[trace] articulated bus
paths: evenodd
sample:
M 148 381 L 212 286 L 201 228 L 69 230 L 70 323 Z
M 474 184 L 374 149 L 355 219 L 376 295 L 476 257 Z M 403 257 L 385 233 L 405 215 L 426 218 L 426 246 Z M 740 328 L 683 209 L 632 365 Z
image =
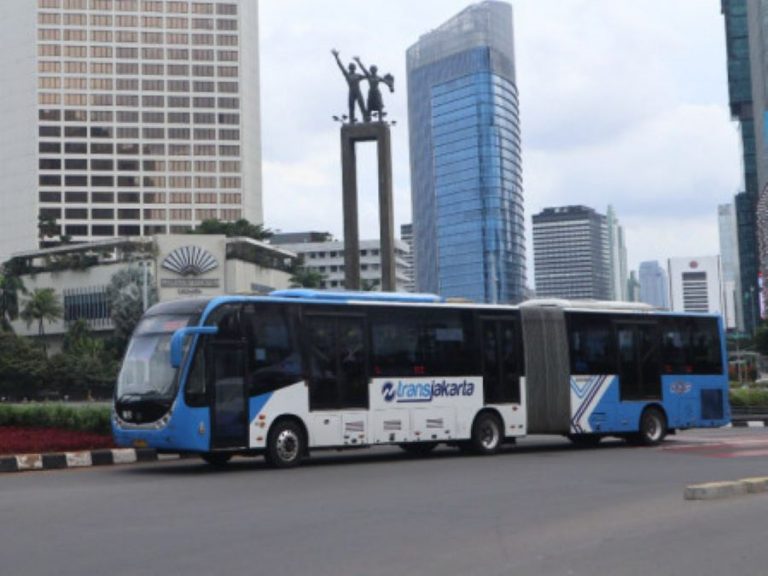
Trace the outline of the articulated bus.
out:
M 211 464 L 222 465 L 234 455 L 263 455 L 273 467 L 294 467 L 313 450 L 398 445 L 410 453 L 425 454 L 441 443 L 484 455 L 497 452 L 503 444 L 530 434 L 562 434 L 578 445 L 594 445 L 608 435 L 647 445 L 660 443 L 668 433 L 693 427 L 718 427 L 729 423 L 727 365 L 722 323 L 718 316 L 659 312 L 646 305 L 567 301 L 530 301 L 516 307 L 448 302 L 431 295 L 296 290 L 275 291 L 268 296 L 228 296 L 161 303 L 148 310 L 137 327 L 128 348 L 116 388 L 112 418 L 114 439 L 120 447 L 151 447 L 161 452 L 195 453 Z

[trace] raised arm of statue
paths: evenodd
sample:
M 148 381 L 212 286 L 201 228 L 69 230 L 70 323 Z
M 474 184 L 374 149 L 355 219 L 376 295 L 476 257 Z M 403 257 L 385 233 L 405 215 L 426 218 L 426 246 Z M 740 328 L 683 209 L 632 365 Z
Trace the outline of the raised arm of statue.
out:
M 370 78 L 370 74 L 367 68 L 364 66 L 359 57 L 355 56 L 353 59 L 357 62 L 366 78 Z
M 338 50 L 332 48 L 331 52 L 335 58 L 336 61 L 338 66 L 345 78 L 347 78 L 348 73 L 341 61 L 340 59 Z

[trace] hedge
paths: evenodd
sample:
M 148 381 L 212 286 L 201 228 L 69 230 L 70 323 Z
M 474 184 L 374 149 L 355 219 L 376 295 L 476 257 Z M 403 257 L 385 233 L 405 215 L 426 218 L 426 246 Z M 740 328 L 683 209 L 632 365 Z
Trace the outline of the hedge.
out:
M 768 389 L 762 388 L 742 388 L 738 389 L 730 389 L 730 402 L 733 407 L 750 407 L 763 406 L 768 407 Z
M 111 430 L 110 417 L 110 407 L 106 405 L 96 406 L 75 406 L 60 404 L 4 405 L 0 403 L 0 426 L 39 427 L 48 427 L 103 434 L 110 434 Z

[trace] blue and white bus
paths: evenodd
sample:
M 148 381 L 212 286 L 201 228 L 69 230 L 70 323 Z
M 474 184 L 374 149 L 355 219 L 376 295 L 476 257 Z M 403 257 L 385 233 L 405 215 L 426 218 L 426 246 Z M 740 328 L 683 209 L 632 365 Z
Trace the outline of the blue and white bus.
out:
M 212 464 L 224 464 L 234 455 L 262 455 L 275 467 L 296 466 L 310 451 L 393 444 L 413 453 L 425 453 L 442 443 L 483 454 L 496 453 L 502 444 L 530 434 L 563 434 L 578 444 L 591 445 L 610 435 L 641 444 L 657 444 L 673 431 L 695 427 L 721 427 L 730 421 L 726 355 L 721 319 L 717 316 L 658 312 L 647 305 L 533 300 L 516 307 L 447 302 L 429 295 L 313 291 L 300 289 L 277 291 L 266 297 L 233 296 L 165 302 L 149 309 L 137 327 L 126 353 L 114 397 L 113 434 L 118 446 L 151 447 L 163 452 L 197 453 Z

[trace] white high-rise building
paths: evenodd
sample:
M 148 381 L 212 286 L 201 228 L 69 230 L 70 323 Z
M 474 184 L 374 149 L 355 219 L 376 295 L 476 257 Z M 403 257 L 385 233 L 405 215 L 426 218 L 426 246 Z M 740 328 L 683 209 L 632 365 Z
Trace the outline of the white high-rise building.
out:
M 612 206 L 608 205 L 606 215 L 606 221 L 610 254 L 611 294 L 613 300 L 624 301 L 628 301 L 628 279 L 627 250 L 625 242 L 624 230 L 619 221 Z
M 723 290 L 725 305 L 726 328 L 735 328 L 740 332 L 744 332 L 744 326 L 739 256 L 736 211 L 734 204 L 718 205 L 719 238 L 722 273 Z
M 668 270 L 670 289 L 670 303 L 672 311 L 724 314 L 724 304 L 722 290 L 720 260 L 719 256 L 705 256 L 689 258 L 684 257 L 672 258 L 668 259 Z
M 205 219 L 235 220 L 243 217 L 262 224 L 258 27 L 258 3 L 252 0 L 3 0 L 0 5 L 0 62 L 5 78 L 0 96 L 0 112 L 3 128 L 0 132 L 0 260 L 15 252 L 39 246 L 38 218 L 55 219 L 59 228 L 53 232 L 79 240 L 180 232 Z

